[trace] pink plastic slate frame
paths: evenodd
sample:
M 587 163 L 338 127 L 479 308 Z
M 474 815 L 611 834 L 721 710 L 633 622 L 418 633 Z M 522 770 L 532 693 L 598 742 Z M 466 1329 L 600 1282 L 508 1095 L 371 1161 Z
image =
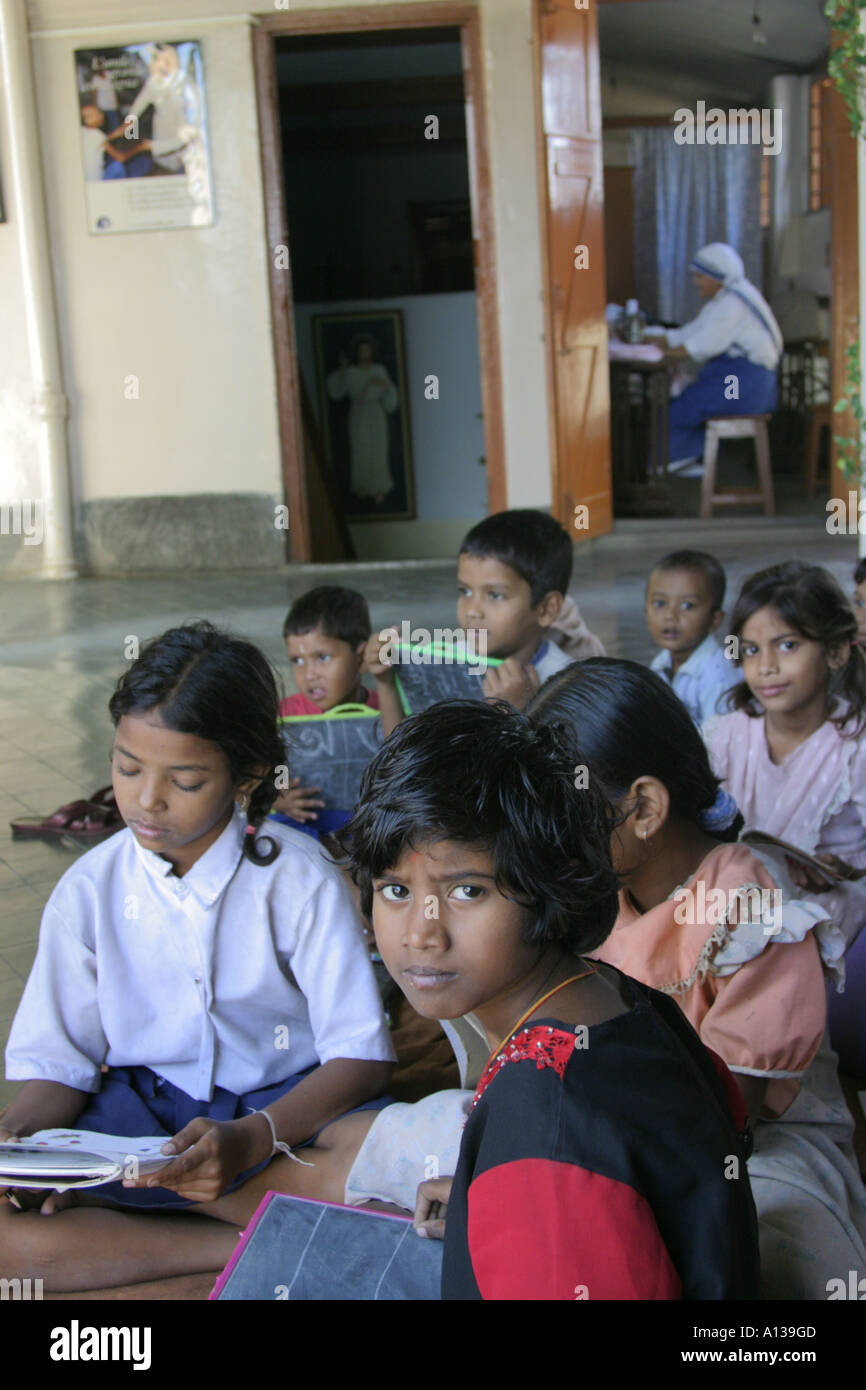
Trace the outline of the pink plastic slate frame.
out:
M 324 1202 L 269 1190 L 265 1195 L 252 1217 L 241 1237 L 236 1248 L 222 1273 L 218 1276 L 213 1289 L 208 1297 L 208 1302 L 217 1300 L 230 1275 L 235 1267 L 265 1210 L 273 1197 L 290 1196 L 294 1201 L 303 1202 L 319 1207 L 331 1207 L 349 1210 L 366 1216 L 383 1218 L 400 1222 L 411 1222 L 413 1218 L 409 1215 L 405 1216 L 391 1213 L 372 1211 L 342 1203 Z

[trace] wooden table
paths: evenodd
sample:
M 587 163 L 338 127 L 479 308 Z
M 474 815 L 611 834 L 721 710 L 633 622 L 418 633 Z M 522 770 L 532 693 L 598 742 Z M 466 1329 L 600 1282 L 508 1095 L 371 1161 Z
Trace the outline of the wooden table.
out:
M 610 360 L 611 441 L 614 507 L 617 515 L 673 514 L 673 506 L 667 475 L 669 448 L 668 410 L 670 397 L 671 368 L 666 361 Z

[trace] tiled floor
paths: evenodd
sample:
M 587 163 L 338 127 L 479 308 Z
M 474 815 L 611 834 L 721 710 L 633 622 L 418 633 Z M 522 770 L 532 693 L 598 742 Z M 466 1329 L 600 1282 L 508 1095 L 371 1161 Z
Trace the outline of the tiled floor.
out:
M 111 732 L 106 705 L 116 675 L 124 668 L 124 640 L 133 635 L 142 640 L 181 620 L 203 615 L 252 639 L 285 671 L 280 627 L 290 600 L 312 584 L 334 582 L 358 586 L 369 599 L 374 627 L 404 620 L 431 628 L 453 624 L 454 566 L 449 562 L 417 562 L 404 565 L 290 568 L 283 573 L 83 580 L 71 583 L 6 583 L 0 608 L 0 1003 L 0 1046 L 4 1044 L 35 950 L 41 909 L 54 884 L 82 848 L 40 841 L 12 841 L 7 821 L 29 813 L 46 813 L 107 783 Z M 855 539 L 827 535 L 821 501 L 806 512 L 801 505 L 769 523 L 761 517 L 732 515 L 704 524 L 688 518 L 619 522 L 613 535 L 577 547 L 572 592 L 591 628 L 601 636 L 609 653 L 646 661 L 653 653 L 642 619 L 642 588 L 651 563 L 670 549 L 688 546 L 713 550 L 726 566 L 732 588 L 751 570 L 786 558 L 803 557 L 828 565 L 848 590 L 856 552 Z M 8 1100 L 14 1088 L 0 1082 L 0 1104 Z

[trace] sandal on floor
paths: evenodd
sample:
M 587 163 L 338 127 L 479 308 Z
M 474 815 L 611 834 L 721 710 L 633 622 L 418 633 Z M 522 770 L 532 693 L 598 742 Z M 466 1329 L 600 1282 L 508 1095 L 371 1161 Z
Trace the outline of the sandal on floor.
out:
M 46 838 L 70 836 L 80 839 L 96 841 L 105 838 L 123 828 L 124 823 L 117 808 L 112 787 L 108 786 L 97 790 L 90 800 L 79 800 L 65 805 L 46 818 L 26 817 L 10 822 L 13 838 Z

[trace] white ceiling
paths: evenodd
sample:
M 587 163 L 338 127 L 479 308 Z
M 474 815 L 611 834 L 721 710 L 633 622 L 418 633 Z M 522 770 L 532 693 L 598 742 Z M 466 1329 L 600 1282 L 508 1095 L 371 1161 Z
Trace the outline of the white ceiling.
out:
M 629 3 L 602 4 L 598 7 L 602 71 L 607 81 L 620 70 L 624 78 L 649 67 L 662 85 L 670 78 L 681 82 L 687 74 L 696 84 L 696 95 L 761 99 L 771 77 L 782 72 L 809 72 L 823 60 L 829 45 L 829 23 L 823 14 L 823 0 L 704 0 L 702 0 L 633 0 Z M 759 45 L 753 42 L 753 15 L 757 7 L 767 45 Z

